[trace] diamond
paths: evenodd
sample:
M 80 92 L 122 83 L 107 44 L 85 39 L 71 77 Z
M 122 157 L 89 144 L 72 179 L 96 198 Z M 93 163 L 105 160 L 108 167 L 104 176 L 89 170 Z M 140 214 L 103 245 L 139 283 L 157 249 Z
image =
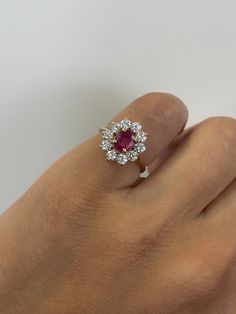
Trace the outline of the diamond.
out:
M 111 149 L 112 148 L 112 144 L 107 140 L 106 140 L 102 141 L 102 142 L 100 146 L 102 149 L 103 150 L 107 151 Z
M 107 155 L 107 160 L 112 160 L 112 161 L 116 160 L 117 154 L 113 149 L 112 151 L 108 151 L 106 157 Z
M 128 157 L 124 154 L 119 154 L 116 159 L 116 160 L 119 165 L 125 165 L 127 163 L 128 159 Z
M 125 131 L 129 129 L 131 125 L 131 121 L 127 119 L 125 119 L 121 121 L 120 124 L 121 127 L 123 131 Z
M 131 130 L 135 133 L 139 133 L 137 132 L 141 131 L 142 126 L 141 125 L 141 124 L 137 122 L 133 122 L 131 125 Z
M 138 153 L 143 153 L 146 149 L 145 145 L 142 143 L 136 143 L 134 147 L 134 150 Z
M 113 132 L 111 130 L 107 129 L 108 130 L 104 130 L 103 133 L 103 138 L 108 140 L 112 140 L 113 138 Z
M 126 131 L 121 131 L 116 134 L 116 141 L 114 145 L 115 148 L 117 152 L 124 152 L 132 150 L 135 144 L 134 140 L 133 139 L 133 132 L 129 129 Z
M 111 130 L 114 134 L 115 133 L 119 132 L 120 128 L 120 124 L 118 123 L 112 122 Z
M 132 161 L 136 161 L 138 158 L 138 153 L 135 151 L 131 151 L 126 154 L 129 160 Z
M 135 138 L 136 143 L 137 142 L 144 143 L 147 139 L 147 134 L 144 132 L 141 132 L 137 133 L 137 134 Z
M 148 137 L 146 133 L 142 131 L 142 125 L 138 122 L 132 121 L 125 117 L 122 121 L 118 122 L 112 122 L 110 128 L 101 128 L 100 131 L 102 134 L 103 139 L 100 145 L 101 149 L 105 151 L 107 160 L 115 161 L 120 165 L 125 165 L 128 161 L 132 162 L 138 160 L 139 154 L 144 152 L 146 150 L 145 143 Z

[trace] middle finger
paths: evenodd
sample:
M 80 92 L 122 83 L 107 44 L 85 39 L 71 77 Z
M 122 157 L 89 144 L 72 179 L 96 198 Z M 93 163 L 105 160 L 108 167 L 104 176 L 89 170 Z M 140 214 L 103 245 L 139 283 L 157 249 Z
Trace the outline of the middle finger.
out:
M 177 207 L 182 213 L 192 211 L 190 212 L 199 213 L 229 185 L 236 176 L 236 120 L 229 118 L 211 118 L 200 124 L 180 145 L 176 152 L 159 168 L 138 186 L 134 189 L 134 193 L 148 202 L 153 202 L 157 204 L 164 204 L 165 210 L 170 210 L 176 213 Z

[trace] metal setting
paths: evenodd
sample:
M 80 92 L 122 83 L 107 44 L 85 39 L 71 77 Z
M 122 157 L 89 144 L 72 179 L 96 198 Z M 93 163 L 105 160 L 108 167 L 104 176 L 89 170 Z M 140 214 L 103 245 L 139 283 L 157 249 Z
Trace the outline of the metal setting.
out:
M 122 166 L 129 162 L 133 162 L 139 160 L 139 155 L 145 151 L 146 149 L 145 143 L 147 139 L 147 133 L 142 131 L 142 125 L 138 122 L 134 122 L 126 118 L 119 122 L 112 122 L 111 127 L 109 128 L 100 128 L 100 132 L 102 135 L 103 139 L 100 145 L 101 149 L 106 152 L 106 157 L 108 161 L 113 161 Z

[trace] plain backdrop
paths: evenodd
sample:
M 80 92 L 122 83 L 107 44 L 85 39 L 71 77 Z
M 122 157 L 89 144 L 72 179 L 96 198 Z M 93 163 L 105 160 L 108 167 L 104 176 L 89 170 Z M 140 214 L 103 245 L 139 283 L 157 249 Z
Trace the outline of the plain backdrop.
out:
M 31 184 L 52 162 L 95 132 L 117 112 L 135 98 L 150 91 L 161 91 L 173 93 L 183 99 L 190 111 L 189 125 L 212 115 L 224 115 L 236 117 L 236 95 L 235 91 L 236 73 L 236 2 L 228 0 L 177 0 L 40 0 L 0 0 L 0 211 L 4 210 L 22 194 Z

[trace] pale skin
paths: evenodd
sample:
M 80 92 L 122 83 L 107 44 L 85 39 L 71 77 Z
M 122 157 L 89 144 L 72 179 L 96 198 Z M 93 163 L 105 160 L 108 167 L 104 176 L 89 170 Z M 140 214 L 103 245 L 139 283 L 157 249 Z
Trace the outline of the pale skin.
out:
M 139 168 L 137 162 L 130 163 L 123 167 L 107 161 L 104 154 L 100 149 L 101 135 L 97 134 L 59 160 L 9 209 L 0 217 L 0 313 L 9 314 L 119 314 L 196 314 L 236 314 L 236 121 L 232 118 L 211 118 L 199 124 L 186 133 L 180 135 L 187 121 L 187 109 L 179 99 L 171 95 L 158 93 L 149 93 L 135 100 L 112 120 L 119 121 L 125 117 L 140 122 L 149 135 L 146 152 L 140 155 L 140 162 L 151 169 L 150 177 L 139 181 Z

